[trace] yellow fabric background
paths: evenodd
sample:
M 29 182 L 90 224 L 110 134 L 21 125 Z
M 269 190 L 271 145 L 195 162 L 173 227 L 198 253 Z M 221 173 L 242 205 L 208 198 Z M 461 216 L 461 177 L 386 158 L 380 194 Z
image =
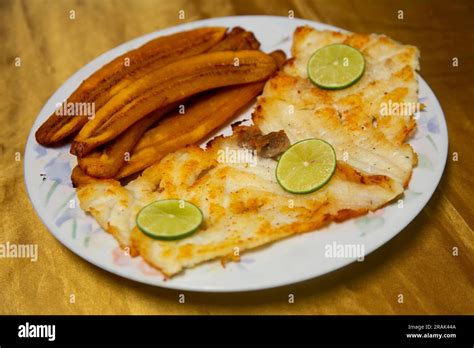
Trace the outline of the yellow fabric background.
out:
M 0 243 L 38 243 L 39 259 L 36 264 L 26 260 L 0 259 L 0 314 L 206 314 L 213 313 L 266 314 L 417 314 L 474 313 L 474 279 L 473 190 L 474 156 L 472 152 L 473 129 L 471 105 L 474 93 L 472 64 L 474 36 L 470 16 L 474 9 L 470 1 L 401 1 L 273 1 L 267 0 L 245 1 L 206 0 L 198 1 L 135 1 L 46 1 L 2 1 L 0 7 L 1 48 L 0 143 L 0 216 L 1 226 Z M 438 96 L 447 117 L 450 137 L 450 153 L 458 151 L 459 161 L 448 160 L 447 168 L 438 190 L 421 214 L 392 241 L 367 257 L 365 262 L 355 264 L 317 279 L 286 287 L 258 292 L 235 294 L 211 294 L 185 293 L 186 304 L 178 304 L 179 292 L 139 284 L 110 274 L 82 260 L 60 244 L 45 228 L 30 204 L 23 181 L 23 162 L 14 161 L 15 152 L 23 152 L 28 133 L 40 109 L 52 93 L 73 73 L 98 55 L 124 42 L 141 35 L 184 22 L 217 16 L 255 14 L 287 15 L 293 9 L 295 16 L 321 21 L 355 31 L 385 33 L 400 41 L 418 46 L 422 54 L 422 74 Z M 19 56 L 22 60 L 21 68 L 14 68 L 14 59 Z M 459 67 L 452 68 L 452 57 L 459 57 Z M 69 10 L 76 10 L 76 20 L 69 20 Z M 185 10 L 185 21 L 178 19 L 179 10 Z M 295 304 L 288 304 L 289 293 L 295 295 Z M 398 10 L 404 10 L 404 20 L 397 20 Z M 404 294 L 404 304 L 398 303 L 398 294 Z M 452 256 L 453 247 L 459 248 L 459 256 Z M 75 303 L 68 302 L 72 293 L 75 297 Z

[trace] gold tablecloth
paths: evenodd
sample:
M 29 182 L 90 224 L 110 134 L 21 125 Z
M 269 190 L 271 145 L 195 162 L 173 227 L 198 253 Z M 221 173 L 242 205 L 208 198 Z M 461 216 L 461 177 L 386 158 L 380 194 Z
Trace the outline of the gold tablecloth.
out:
M 245 1 L 206 0 L 196 1 L 136 1 L 47 1 L 2 1 L 0 6 L 2 91 L 0 98 L 1 119 L 0 134 L 0 199 L 1 243 L 38 243 L 40 259 L 35 263 L 25 259 L 0 259 L 0 314 L 208 314 L 212 313 L 267 314 L 435 314 L 474 313 L 474 238 L 473 231 L 474 173 L 472 100 L 474 96 L 472 60 L 474 56 L 472 22 L 473 4 L 469 1 L 273 1 L 267 0 Z M 317 279 L 286 287 L 257 292 L 234 294 L 206 294 L 185 292 L 186 301 L 183 305 L 178 302 L 180 292 L 143 285 L 115 276 L 86 262 L 61 245 L 46 229 L 30 204 L 23 181 L 23 161 L 15 161 L 15 153 L 23 151 L 29 131 L 40 109 L 52 93 L 72 74 L 95 57 L 120 44 L 141 35 L 181 23 L 210 17 L 253 14 L 286 15 L 291 9 L 296 16 L 332 24 L 352 31 L 385 33 L 402 42 L 417 45 L 421 51 L 422 74 L 439 98 L 449 123 L 450 155 L 442 181 L 431 200 L 418 217 L 393 240 L 366 258 L 365 262 L 357 263 Z M 459 67 L 452 67 L 453 56 L 459 59 Z M 185 10 L 185 20 L 178 19 L 179 10 Z M 15 67 L 15 57 L 21 57 L 21 67 Z M 458 152 L 458 161 L 452 161 L 452 152 Z M 294 303 L 288 303 L 289 293 L 294 295 Z M 459 255 L 453 256 L 453 247 L 458 247 Z M 70 20 L 71 10 L 75 11 L 75 20 Z M 398 302 L 400 293 L 405 301 Z M 400 9 L 404 18 L 398 19 Z

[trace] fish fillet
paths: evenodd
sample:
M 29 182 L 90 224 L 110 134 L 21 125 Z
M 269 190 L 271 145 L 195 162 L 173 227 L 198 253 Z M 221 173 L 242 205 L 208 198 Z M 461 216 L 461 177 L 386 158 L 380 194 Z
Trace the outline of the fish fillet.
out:
M 410 180 L 413 167 L 417 161 L 417 157 L 410 145 L 404 142 L 416 125 L 413 115 L 381 115 L 383 103 L 417 103 L 417 84 L 415 71 L 418 67 L 418 51 L 415 47 L 402 45 L 383 35 L 344 34 L 330 31 L 320 31 L 307 27 L 300 27 L 295 32 L 292 50 L 293 58 L 277 76 L 268 81 L 253 116 L 253 121 L 265 133 L 284 129 L 292 143 L 309 138 L 320 138 L 330 142 L 335 149 L 338 159 L 344 160 L 350 165 L 363 172 L 391 176 L 406 187 Z M 344 43 L 358 48 L 363 54 L 366 61 L 365 73 L 359 82 L 348 88 L 334 91 L 321 89 L 313 85 L 307 77 L 307 62 L 313 52 L 323 46 L 337 43 Z
M 418 103 L 418 86 L 415 71 L 419 69 L 419 51 L 415 46 L 403 45 L 384 35 L 372 34 L 344 33 L 329 31 L 319 31 L 307 26 L 297 28 L 294 34 L 292 52 L 294 60 L 285 67 L 286 74 L 307 80 L 307 62 L 314 51 L 328 44 L 345 44 L 356 48 L 361 51 L 366 62 L 365 72 L 360 81 L 349 88 L 335 91 L 325 91 L 327 95 L 337 104 L 337 108 L 344 118 L 348 112 L 349 119 L 354 113 L 358 114 L 358 120 L 361 126 L 375 117 L 381 130 L 388 139 L 402 145 L 417 123 L 410 115 L 400 115 L 383 117 L 380 113 L 382 104 L 390 100 L 394 103 Z
M 132 247 L 132 254 L 138 253 L 147 261 L 167 276 L 172 276 L 199 263 L 219 257 L 233 259 L 235 248 L 239 248 L 239 253 L 292 235 L 313 230 L 335 220 L 339 221 L 377 209 L 401 194 L 404 190 L 399 183 L 386 176 L 361 174 L 343 162 L 338 163 L 336 173 L 329 185 L 314 193 L 305 195 L 294 195 L 283 190 L 275 180 L 274 172 L 277 163 L 274 159 L 256 158 L 256 167 L 248 163 L 224 163 L 219 161 L 220 151 L 241 151 L 236 134 L 230 137 L 216 139 L 206 151 L 197 146 L 189 147 L 166 156 L 162 161 L 146 170 L 141 177 L 122 188 L 115 180 L 105 180 L 78 188 L 81 207 L 96 217 L 102 227 L 114 235 L 123 246 Z M 171 242 L 157 241 L 146 236 L 135 228 L 135 216 L 141 207 L 156 200 L 178 197 L 196 204 L 203 211 L 205 224 L 200 231 L 188 238 Z M 234 132 L 245 132 L 247 127 L 241 127 Z

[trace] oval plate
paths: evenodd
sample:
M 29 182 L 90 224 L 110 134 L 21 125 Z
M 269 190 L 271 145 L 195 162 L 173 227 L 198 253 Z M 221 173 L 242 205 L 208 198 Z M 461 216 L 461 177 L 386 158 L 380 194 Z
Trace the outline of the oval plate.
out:
M 417 216 L 426 204 L 435 190 L 442 175 L 447 158 L 448 140 L 445 118 L 436 97 L 425 81 L 418 75 L 420 100 L 427 108 L 420 115 L 417 132 L 410 142 L 419 156 L 419 164 L 415 169 L 401 209 L 395 204 L 362 217 L 337 224 L 333 224 L 321 230 L 281 241 L 255 251 L 245 253 L 239 263 L 230 263 L 223 269 L 218 261 L 206 263 L 166 281 L 159 272 L 149 266 L 139 257 L 133 259 L 125 255 L 113 238 L 101 229 L 92 217 L 88 216 L 80 209 L 76 195 L 70 181 L 71 170 L 76 164 L 76 158 L 69 154 L 69 145 L 57 148 L 45 148 L 36 142 L 34 133 L 54 110 L 56 104 L 66 99 L 84 79 L 108 61 L 156 37 L 203 26 L 240 26 L 253 32 L 262 44 L 262 49 L 266 52 L 281 48 L 289 55 L 293 32 L 297 26 L 309 25 L 321 30 L 342 30 L 334 27 L 306 20 L 266 16 L 241 16 L 210 19 L 188 23 L 152 33 L 130 41 L 113 49 L 93 60 L 68 79 L 54 94 L 43 107 L 32 128 L 26 145 L 24 175 L 29 196 L 37 213 L 54 236 L 69 249 L 86 260 L 103 269 L 129 279 L 157 286 L 177 289 L 210 292 L 227 292 L 256 290 L 291 284 L 319 276 L 354 262 L 356 258 L 328 258 L 324 256 L 325 245 L 335 242 L 339 244 L 363 244 L 366 255 L 378 248 L 396 235 Z M 249 119 L 252 107 L 240 115 L 239 119 Z M 230 134 L 230 127 L 218 134 Z

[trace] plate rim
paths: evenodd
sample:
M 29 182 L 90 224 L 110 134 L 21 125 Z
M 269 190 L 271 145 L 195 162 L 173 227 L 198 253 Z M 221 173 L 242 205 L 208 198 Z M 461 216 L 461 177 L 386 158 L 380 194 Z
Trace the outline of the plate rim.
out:
M 24 150 L 24 160 L 23 171 L 24 181 L 28 197 L 37 215 L 50 234 L 54 236 L 64 247 L 86 261 L 99 268 L 109 272 L 117 276 L 152 286 L 169 289 L 209 293 L 229 293 L 258 291 L 298 284 L 334 272 L 351 264 L 357 260 L 347 258 L 336 267 L 319 273 L 315 275 L 307 275 L 293 279 L 286 278 L 281 281 L 274 281 L 272 285 L 264 286 L 244 286 L 234 289 L 208 288 L 189 286 L 184 286 L 180 284 L 166 283 L 158 284 L 131 274 L 124 274 L 113 267 L 96 261 L 80 248 L 69 244 L 66 237 L 62 237 L 60 233 L 54 233 L 54 228 L 40 215 L 40 209 L 32 198 L 31 189 L 27 179 L 27 163 L 31 161 L 30 157 L 33 152 L 32 148 L 35 142 L 34 134 L 39 125 L 39 117 L 55 95 L 63 86 L 75 80 L 75 76 L 83 70 L 94 65 L 111 51 L 116 50 L 120 53 L 120 48 L 129 45 L 133 42 L 158 37 L 177 30 L 187 30 L 195 26 L 204 25 L 217 20 L 224 20 L 249 19 L 256 20 L 260 18 L 297 21 L 304 25 L 322 26 L 329 30 L 345 32 L 349 31 L 338 27 L 302 18 L 291 19 L 284 16 L 250 15 L 243 16 L 230 16 L 210 18 L 184 23 L 150 32 L 127 41 L 110 49 L 94 58 L 77 70 L 57 88 L 43 105 L 31 127 Z M 430 94 L 434 96 L 436 102 L 433 106 L 439 116 L 438 120 L 442 123 L 440 128 L 442 137 L 447 144 L 440 152 L 441 160 L 439 166 L 441 168 L 432 182 L 436 182 L 425 195 L 419 209 L 414 209 L 416 213 L 411 212 L 407 222 L 402 224 L 398 231 L 390 234 L 385 233 L 384 238 L 379 238 L 373 247 L 365 251 L 365 257 L 387 243 L 400 233 L 415 219 L 428 203 L 438 187 L 443 176 L 447 161 L 449 141 L 447 124 L 445 114 L 437 97 L 427 82 L 417 73 L 419 85 L 423 84 Z

